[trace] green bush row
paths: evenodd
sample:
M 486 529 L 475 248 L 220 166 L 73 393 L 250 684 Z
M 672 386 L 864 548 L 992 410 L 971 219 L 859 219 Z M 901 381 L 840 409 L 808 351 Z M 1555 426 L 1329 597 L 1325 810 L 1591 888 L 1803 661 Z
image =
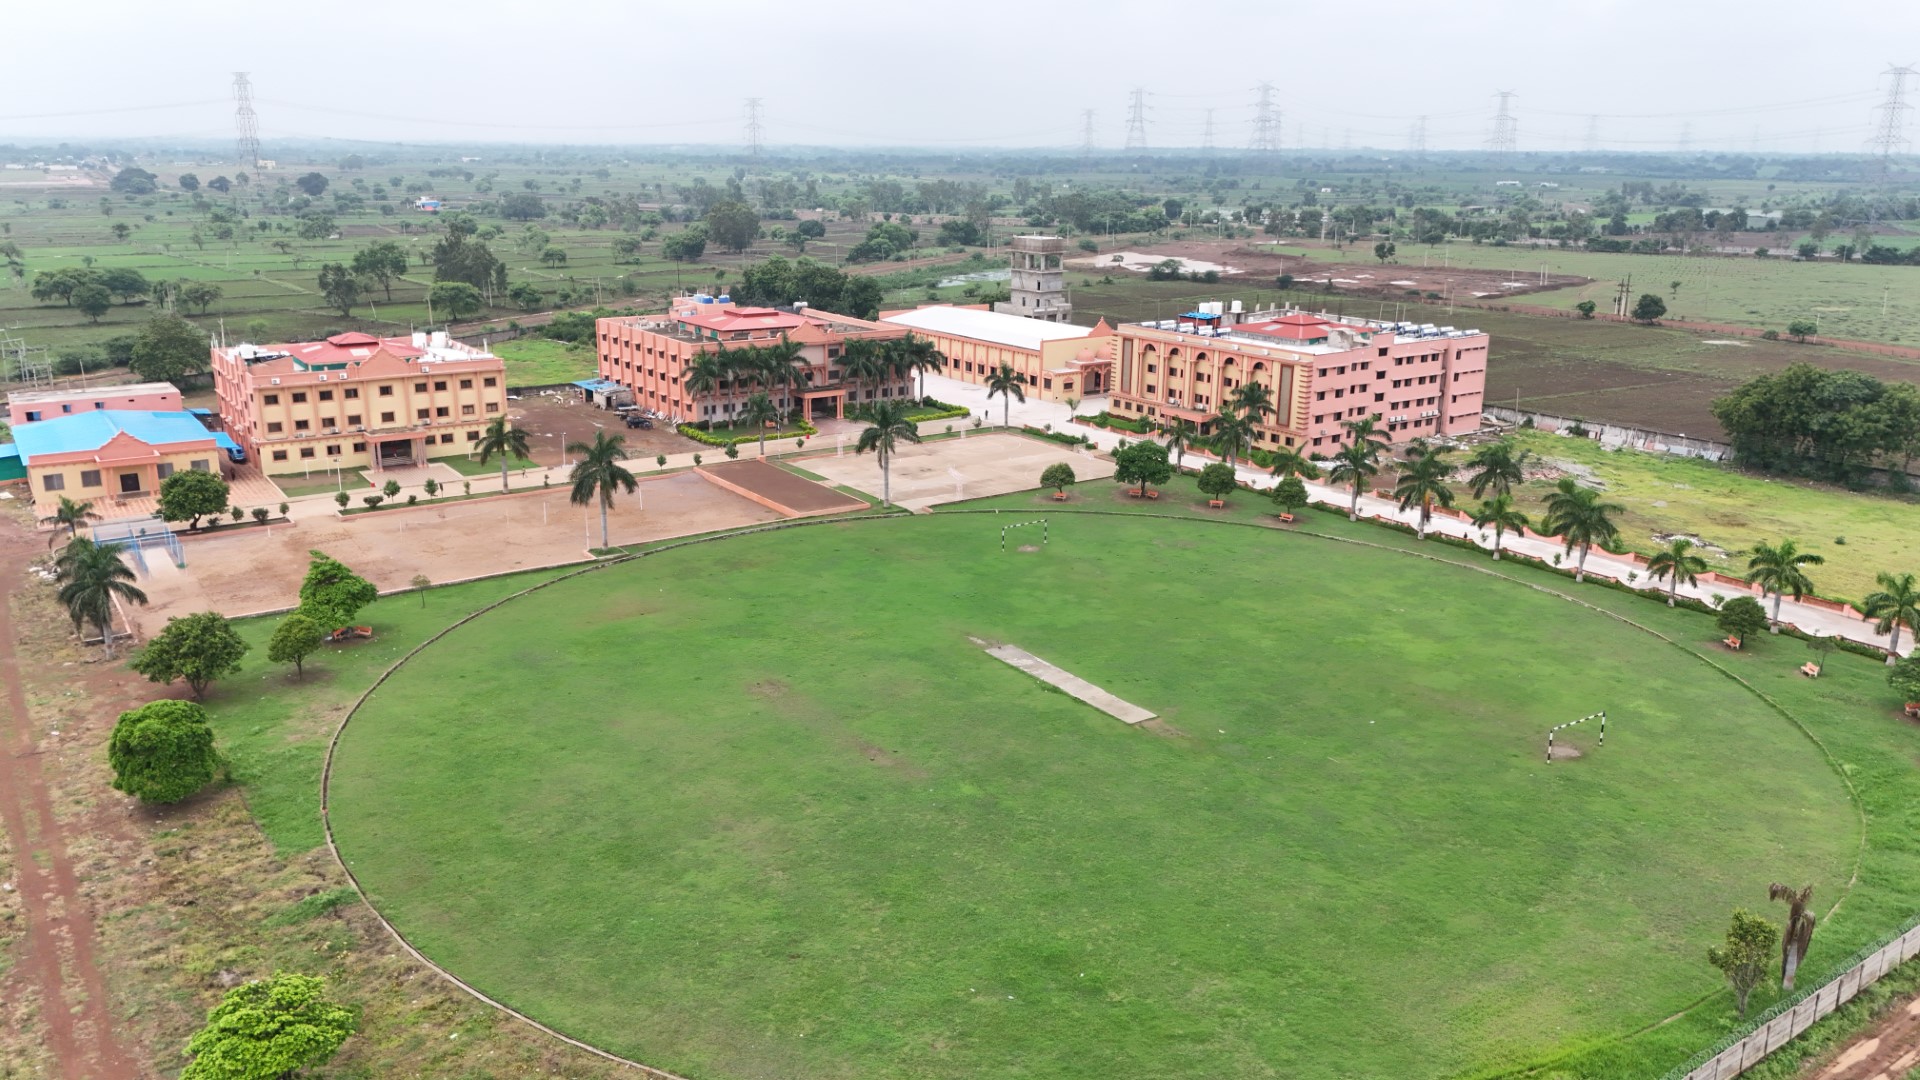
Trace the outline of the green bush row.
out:
M 1116 416 L 1106 410 L 1087 419 L 1098 425 L 1139 435 L 1149 434 L 1152 429 L 1145 419 L 1138 419 Z
M 1093 445 L 1090 439 L 1074 433 L 1059 431 L 1049 431 L 1039 428 L 1023 425 L 1022 431 L 1032 436 L 1074 447 L 1089 446 Z
M 678 425 L 677 430 L 679 434 L 708 446 L 721 447 L 757 444 L 762 436 L 756 435 L 747 435 L 727 437 L 713 435 L 691 423 Z M 796 437 L 811 437 L 817 434 L 817 428 L 805 420 L 801 420 L 798 427 L 767 433 L 766 438 L 772 440 Z

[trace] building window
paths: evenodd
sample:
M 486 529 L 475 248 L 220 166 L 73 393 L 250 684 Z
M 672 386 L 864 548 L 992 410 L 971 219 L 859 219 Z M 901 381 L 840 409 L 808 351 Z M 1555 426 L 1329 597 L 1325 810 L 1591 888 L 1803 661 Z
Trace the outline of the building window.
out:
M 316 456 L 314 448 L 310 446 L 300 448 L 299 455 L 302 459 L 311 459 Z
M 266 405 L 279 405 L 279 395 L 270 393 L 263 396 L 263 403 Z M 37 415 L 29 417 L 37 420 Z
M 466 441 L 471 442 L 478 442 L 480 438 L 480 433 L 476 431 L 468 431 L 466 434 Z
M 363 417 L 359 414 L 349 414 L 347 417 L 347 426 L 352 427 L 361 426 Z
M 308 395 L 304 392 L 294 392 L 291 396 L 292 403 L 305 403 Z
M 310 429 L 310 422 L 305 419 L 300 419 L 295 421 L 295 431 L 305 431 Z
M 352 451 L 356 453 L 365 452 L 367 444 L 364 442 L 355 442 L 351 444 L 352 448 Z
M 426 408 L 421 408 L 416 411 L 416 419 L 423 420 L 429 419 L 430 410 Z
M 379 396 L 393 396 L 393 387 L 390 385 L 383 385 L 379 387 Z
M 283 428 L 282 421 L 267 422 L 266 428 L 268 433 L 273 434 L 282 432 Z
M 332 401 L 334 398 L 334 392 L 331 390 L 320 390 L 318 393 L 318 401 Z
M 288 460 L 288 453 L 284 450 L 274 450 L 272 453 L 272 460 L 278 462 Z
M 447 384 L 445 380 L 436 380 L 433 385 L 434 391 L 443 391 L 447 389 Z
M 450 444 L 454 441 L 454 437 L 452 433 L 442 433 L 439 438 L 440 443 L 445 444 Z
M 380 417 L 382 423 L 393 423 L 395 420 L 395 413 L 391 412 L 381 412 Z
M 473 383 L 472 379 L 468 378 L 459 380 L 459 389 L 470 389 L 473 387 Z
M 346 399 L 356 399 L 360 396 L 357 388 L 349 388 L 343 391 L 343 397 Z
M 475 405 L 462 405 L 462 416 L 470 416 L 475 414 Z
M 80 482 L 83 487 L 102 487 L 101 470 L 83 470 L 80 475 Z
M 42 478 L 43 491 L 60 491 L 65 490 L 65 479 L 64 475 L 49 473 Z
M 156 465 L 156 478 L 160 480 L 165 480 L 173 474 L 174 469 L 171 463 L 162 462 Z
M 444 418 L 450 416 L 450 408 L 446 406 L 435 407 L 435 416 Z
M 340 452 L 340 447 L 336 444 L 334 445 L 328 445 L 326 448 L 326 454 L 331 457 L 339 456 Z
M 427 391 L 428 385 L 425 381 L 414 383 L 414 391 L 423 393 Z
M 211 462 L 207 459 L 197 459 L 190 462 L 190 470 L 198 472 L 211 472 Z
M 486 413 L 497 413 L 501 406 L 497 403 L 488 403 L 485 407 Z M 650 391 L 648 396 L 653 397 L 656 396 Z
M 497 381 L 495 377 L 486 377 L 483 381 L 483 387 L 494 387 L 497 385 Z

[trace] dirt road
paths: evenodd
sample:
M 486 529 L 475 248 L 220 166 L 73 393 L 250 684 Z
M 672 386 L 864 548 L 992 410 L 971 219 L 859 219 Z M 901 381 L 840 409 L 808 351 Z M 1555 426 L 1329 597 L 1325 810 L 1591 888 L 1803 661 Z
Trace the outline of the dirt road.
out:
M 0 793 L 0 821 L 17 851 L 15 883 L 26 913 L 27 931 L 14 968 L 7 974 L 8 996 L 24 991 L 36 994 L 41 1005 L 39 1019 L 59 1076 L 72 1080 L 134 1080 L 142 1074 L 116 1038 L 105 982 L 95 960 L 95 928 L 89 900 L 83 895 L 64 826 L 57 820 L 16 654 L 20 636 L 12 618 L 12 593 L 26 586 L 28 564 L 45 550 L 43 543 L 12 521 L 0 521 L 0 576 L 8 601 L 0 604 Z

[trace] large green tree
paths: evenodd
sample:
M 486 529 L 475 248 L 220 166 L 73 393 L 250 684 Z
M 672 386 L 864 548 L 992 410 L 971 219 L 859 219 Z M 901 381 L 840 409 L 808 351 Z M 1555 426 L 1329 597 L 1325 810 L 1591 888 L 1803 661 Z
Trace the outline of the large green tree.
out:
M 1142 497 L 1150 495 L 1153 484 L 1166 484 L 1173 474 L 1173 469 L 1164 446 L 1150 440 L 1142 440 L 1125 445 L 1114 454 L 1115 479 L 1124 484 L 1137 484 Z
M 1738 640 L 1744 641 L 1766 628 L 1768 622 L 1766 610 L 1758 601 L 1749 596 L 1740 596 L 1724 601 L 1716 616 L 1716 625 L 1721 631 Z
M 391 302 L 391 286 L 393 281 L 403 276 L 409 268 L 409 259 L 406 251 L 398 242 L 382 241 L 373 244 L 355 253 L 350 268 L 356 278 L 381 285 L 387 301 Z
M 461 282 L 484 294 L 488 291 L 504 295 L 507 288 L 506 267 L 477 236 L 478 226 L 467 214 L 453 214 L 445 220 L 443 237 L 433 247 L 429 259 L 435 269 L 435 280 L 441 282 Z
M 872 451 L 877 454 L 883 480 L 883 507 L 890 507 L 890 468 L 893 456 L 900 443 L 920 443 L 917 424 L 907 419 L 910 411 L 904 403 L 896 400 L 880 400 L 865 406 L 856 412 L 855 419 L 866 422 L 867 426 L 861 431 L 856 447 L 856 455 Z
M 1485 498 L 1489 490 L 1495 495 L 1507 495 L 1524 480 L 1524 469 L 1531 456 L 1530 452 L 1519 448 L 1512 439 L 1501 439 L 1479 446 L 1466 461 L 1464 467 L 1468 474 L 1468 486 L 1474 498 Z
M 276 628 L 268 643 L 268 659 L 275 663 L 293 663 L 298 677 L 304 676 L 304 659 L 318 649 L 325 639 L 326 629 L 308 615 L 296 610 L 285 618 Z
M 87 538 L 75 537 L 63 548 L 55 563 L 56 580 L 61 584 L 56 597 L 68 613 L 77 632 L 89 623 L 101 632 L 106 657 L 113 656 L 112 629 L 115 600 L 144 605 L 149 601 L 143 591 L 133 584 L 135 573 L 120 557 L 120 544 L 98 544 Z
M 1236 490 L 1238 485 L 1233 467 L 1223 462 L 1213 462 L 1201 468 L 1197 481 L 1198 489 L 1212 500 L 1223 501 Z
M 160 485 L 158 504 L 161 518 L 169 522 L 187 521 L 189 530 L 196 530 L 201 519 L 225 513 L 229 504 L 230 488 L 226 481 L 215 473 L 196 470 L 180 470 L 167 477 Z
M 1400 472 L 1394 495 L 1402 512 L 1414 506 L 1419 510 L 1417 536 L 1424 540 L 1436 505 L 1450 509 L 1455 495 L 1446 482 L 1454 468 L 1446 459 L 1447 449 L 1417 441 L 1409 448 L 1406 464 Z
M 570 474 L 570 503 L 581 506 L 598 505 L 602 524 L 602 550 L 610 549 L 609 528 L 609 513 L 617 490 L 632 494 L 637 489 L 637 479 L 620 463 L 628 459 L 624 436 L 597 431 L 592 442 L 573 442 L 566 447 L 567 453 L 581 455 Z
M 310 565 L 299 591 L 299 610 L 329 631 L 349 626 L 362 608 L 377 599 L 378 591 L 375 586 L 338 561 L 317 549 L 310 553 Z
M 432 305 L 445 321 L 452 322 L 470 317 L 479 312 L 485 301 L 480 290 L 465 282 L 457 281 L 439 281 L 430 286 L 429 297 Z
M 1380 471 L 1376 459 L 1376 454 L 1367 443 L 1356 442 L 1342 447 L 1334 456 L 1326 473 L 1327 480 L 1331 483 L 1350 487 L 1350 500 L 1349 521 L 1357 521 L 1357 505 L 1362 491 L 1367 482 Z
M 728 200 L 716 203 L 708 210 L 704 218 L 708 237 L 714 242 L 731 252 L 744 251 L 757 237 L 759 229 L 759 215 L 743 202 Z
M 180 1080 L 287 1080 L 305 1069 L 326 1063 L 358 1028 L 354 1010 L 327 999 L 324 979 L 279 971 L 268 979 L 246 983 L 227 992 L 220 1004 L 209 1012 L 206 1025 L 190 1039 L 185 1052 L 192 1058 L 180 1074 Z
M 169 619 L 166 625 L 131 662 L 132 669 L 163 685 L 180 678 L 188 684 L 196 700 L 203 699 L 207 688 L 216 680 L 239 671 L 242 658 L 251 649 L 221 614 L 209 611 Z
M 353 307 L 359 303 L 363 284 L 362 279 L 345 265 L 338 263 L 325 263 L 319 270 L 317 281 L 320 292 L 328 304 L 340 312 L 343 317 L 350 317 Z
M 150 803 L 176 803 L 198 792 L 215 778 L 221 765 L 205 711 L 196 703 L 174 700 L 158 700 L 121 714 L 109 738 L 107 757 L 114 774 L 112 788 Z
M 185 319 L 169 314 L 153 316 L 139 331 L 133 343 L 128 365 L 131 372 L 144 381 L 180 383 L 210 370 L 211 346 L 207 335 Z

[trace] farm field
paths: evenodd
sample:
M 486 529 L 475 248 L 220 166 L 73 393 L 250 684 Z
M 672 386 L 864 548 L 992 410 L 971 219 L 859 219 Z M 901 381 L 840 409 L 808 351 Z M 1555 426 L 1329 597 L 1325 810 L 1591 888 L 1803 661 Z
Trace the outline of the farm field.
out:
M 1518 281 L 1541 273 L 1578 275 L 1596 279 L 1588 285 L 1529 295 L 1521 301 L 1572 310 L 1581 300 L 1591 300 L 1608 311 L 1618 282 L 1631 277 L 1633 296 L 1654 292 L 1666 300 L 1671 318 L 1785 331 L 1789 322 L 1798 319 L 1817 320 L 1822 334 L 1839 338 L 1912 344 L 1920 341 L 1920 267 L 1872 265 L 1823 257 L 1807 263 L 1793 260 L 1790 247 L 1769 258 L 1602 253 L 1542 246 L 1514 245 L 1500 246 L 1455 242 L 1432 248 L 1408 242 L 1387 265 L 1441 265 L 1512 271 Z M 1284 253 L 1378 268 L 1355 254 L 1320 247 L 1282 246 Z M 1845 238 L 1829 238 L 1826 247 Z
M 1212 286 L 1117 277 L 1112 284 L 1069 276 L 1077 323 L 1090 324 L 1101 317 L 1131 321 L 1167 317 L 1202 299 L 1238 298 L 1252 306 L 1291 303 L 1363 317 L 1400 319 L 1482 329 L 1492 336 L 1486 403 L 1595 419 L 1708 438 L 1724 437 L 1710 410 L 1711 402 L 1744 381 L 1798 362 L 1866 372 L 1884 380 L 1920 381 L 1920 361 L 1783 341 L 1717 338 L 1710 334 L 1659 326 L 1652 327 L 1460 308 L 1450 313 L 1444 305 L 1388 302 L 1297 290 L 1285 293 L 1249 280 Z
M 335 766 L 330 814 L 344 855 L 380 909 L 429 955 L 491 995 L 592 1043 L 691 1076 L 1245 1075 L 1442 1077 L 1582 1053 L 1722 995 L 1699 954 L 1724 927 L 1727 909 L 1784 875 L 1838 899 L 1861 843 L 1846 788 L 1811 743 L 1734 681 L 1711 675 L 1688 650 L 1713 634 L 1707 619 L 1624 596 L 1684 647 L 1467 569 L 1280 531 L 1060 513 L 1044 551 L 1000 555 L 994 518 L 955 514 L 811 527 L 661 553 L 546 589 L 458 629 L 385 682 L 347 728 Z M 1160 730 L 1130 729 L 982 655 L 968 637 L 1017 644 L 1161 715 Z M 1849 754 L 1865 761 L 1912 734 L 1860 719 L 1880 672 L 1864 660 L 1829 683 L 1821 722 L 1855 721 Z M 1711 1037 L 1709 1020 L 1678 1022 L 1569 1076 L 1654 1077 Z M 1607 707 L 1620 732 L 1577 762 L 1540 763 L 1544 726 Z M 1852 948 L 1887 918 L 1878 862 L 1816 948 Z M 1152 613 L 1152 635 L 1113 633 L 1114 603 L 1060 603 L 1084 576 L 1125 584 L 1125 609 Z M 755 632 L 804 610 L 806 634 Z M 1013 510 L 1048 504 L 1025 492 L 983 504 Z M 1158 509 L 1177 513 L 1193 494 L 1178 486 Z M 1238 656 L 1286 657 L 1284 664 L 1235 666 Z
M 1604 486 L 1605 498 L 1628 508 L 1617 520 L 1628 548 L 1649 554 L 1665 546 L 1654 535 L 1687 534 L 1715 546 L 1699 552 L 1716 569 L 1743 577 L 1749 552 L 1756 543 L 1793 539 L 1827 559 L 1824 565 L 1808 569 L 1822 596 L 1856 601 L 1876 588 L 1875 575 L 1881 571 L 1920 573 L 1913 536 L 1920 509 L 1913 498 L 1881 494 L 1862 494 L 1804 480 L 1765 477 L 1700 460 L 1631 451 L 1607 451 L 1591 440 L 1522 431 L 1516 435 L 1522 446 L 1548 461 L 1575 464 Z M 1542 478 L 1516 489 L 1516 502 L 1537 521 L 1554 483 Z M 1459 505 L 1466 509 L 1473 501 L 1462 491 Z

